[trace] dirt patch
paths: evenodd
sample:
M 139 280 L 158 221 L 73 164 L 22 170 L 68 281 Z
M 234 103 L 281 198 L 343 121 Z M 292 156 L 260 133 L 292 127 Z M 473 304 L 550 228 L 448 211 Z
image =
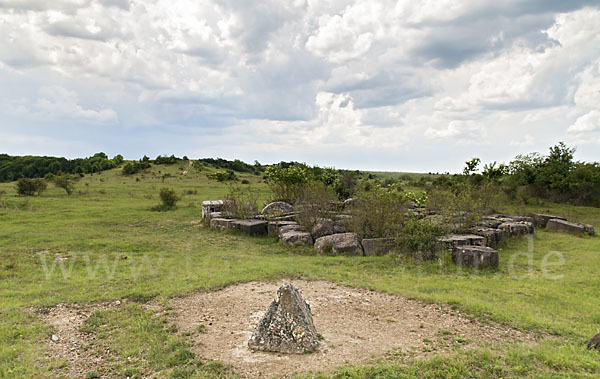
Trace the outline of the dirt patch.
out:
M 247 342 L 254 328 L 272 300 L 282 282 L 253 282 L 231 286 L 219 291 L 195 294 L 169 301 L 172 308 L 168 313 L 172 321 L 178 325 L 180 331 L 190 334 L 194 344 L 195 353 L 204 358 L 231 364 L 242 377 L 287 376 L 296 372 L 327 370 L 346 364 L 361 364 L 388 355 L 397 355 L 410 358 L 448 352 L 458 348 L 473 348 L 489 342 L 535 342 L 534 336 L 494 323 L 484 323 L 471 319 L 465 314 L 446 307 L 382 293 L 338 285 L 322 281 L 292 280 L 292 284 L 300 290 L 305 300 L 310 304 L 316 329 L 323 338 L 319 351 L 309 354 L 293 355 L 253 352 L 248 349 Z
M 97 310 L 114 308 L 121 306 L 121 300 L 109 303 L 83 304 L 72 304 L 68 305 L 60 304 L 54 307 L 34 310 L 41 315 L 40 319 L 53 328 L 52 337 L 48 340 L 50 358 L 68 363 L 62 373 L 68 377 L 77 378 L 85 377 L 88 372 L 102 367 L 105 361 L 111 354 L 110 350 L 99 353 L 88 347 L 96 338 L 93 334 L 81 332 L 80 329 L 84 322 Z M 119 359 L 113 355 L 112 359 Z
M 293 373 L 311 371 L 327 371 L 339 366 L 362 364 L 386 357 L 411 359 L 446 353 L 459 349 L 474 348 L 492 342 L 535 342 L 535 336 L 495 323 L 483 323 L 451 308 L 383 293 L 343 286 L 323 281 L 291 280 L 292 284 L 300 290 L 305 300 L 310 304 L 316 329 L 322 338 L 318 352 L 308 354 L 290 355 L 249 351 L 247 344 L 253 330 L 273 299 L 282 282 L 252 282 L 231 286 L 219 291 L 198 293 L 170 300 L 168 308 L 152 302 L 143 306 L 158 315 L 164 315 L 177 325 L 179 332 L 191 339 L 193 350 L 201 359 L 218 361 L 232 365 L 237 373 L 247 378 L 262 377 L 289 376 Z M 53 327 L 53 338 L 48 340 L 50 357 L 68 362 L 62 373 L 70 377 L 84 377 L 89 371 L 103 368 L 108 361 L 123 359 L 114 355 L 109 349 L 100 352 L 92 347 L 97 336 L 79 331 L 82 325 L 96 310 L 121 307 L 121 301 L 104 303 L 63 305 L 37 311 L 42 321 Z

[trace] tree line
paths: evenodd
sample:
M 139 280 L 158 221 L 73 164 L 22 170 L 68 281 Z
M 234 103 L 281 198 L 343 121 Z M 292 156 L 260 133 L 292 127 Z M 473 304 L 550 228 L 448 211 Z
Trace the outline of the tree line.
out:
M 54 175 L 69 174 L 86 174 L 98 172 L 115 168 L 123 162 L 123 156 L 117 155 L 110 160 L 105 153 L 99 152 L 90 157 L 84 158 L 69 159 L 62 157 L 34 156 L 11 156 L 7 154 L 0 154 L 0 181 L 14 181 L 23 178 L 43 178 L 50 174 Z

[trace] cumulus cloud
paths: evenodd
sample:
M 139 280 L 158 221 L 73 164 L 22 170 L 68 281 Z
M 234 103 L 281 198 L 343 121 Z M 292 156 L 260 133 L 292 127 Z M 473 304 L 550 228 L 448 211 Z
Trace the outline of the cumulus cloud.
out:
M 600 131 L 600 111 L 594 110 L 580 117 L 568 128 L 568 132 L 574 134 L 580 134 L 589 132 Z
M 482 142 L 481 139 L 484 135 L 485 129 L 476 122 L 472 120 L 455 120 L 450 122 L 446 128 L 436 129 L 430 128 L 425 131 L 425 136 L 429 138 L 450 139 L 455 139 L 462 142 Z
M 54 86 L 52 87 L 43 87 L 40 91 L 40 97 L 35 105 L 35 111 L 39 112 L 43 117 L 58 118 L 65 118 L 82 119 L 101 123 L 112 122 L 116 122 L 118 118 L 116 112 L 111 109 L 87 109 L 81 106 L 76 93 L 61 87 Z
M 0 0 L 0 80 L 7 84 L 0 89 L 0 112 L 14 129 L 28 120 L 33 138 L 37 130 L 57 130 L 51 138 L 60 139 L 60 125 L 77 120 L 82 123 L 121 126 L 118 135 L 143 131 L 158 147 L 168 137 L 174 139 L 173 148 L 194 152 L 195 138 L 223 138 L 248 160 L 260 159 L 263 143 L 275 154 L 294 150 L 295 160 L 323 158 L 322 164 L 352 161 L 346 150 L 367 150 L 378 157 L 368 162 L 440 163 L 434 156 L 447 156 L 455 143 L 470 143 L 471 155 L 502 154 L 491 158 L 500 161 L 526 149 L 543 150 L 554 141 L 597 133 L 597 106 L 600 102 L 600 9 L 596 1 L 518 1 L 502 2 L 463 0 L 392 1 L 386 0 L 323 1 L 309 0 L 251 2 L 236 0 L 157 0 L 151 3 L 125 0 Z M 453 162 L 443 158 L 441 170 L 462 166 L 463 156 Z M 400 160 L 409 151 L 417 157 L 409 162 Z M 103 144 L 121 143 L 109 135 Z M 143 153 L 171 153 L 162 149 Z M 139 148 L 153 148 L 150 142 Z M 395 169 L 421 169 L 399 166 Z

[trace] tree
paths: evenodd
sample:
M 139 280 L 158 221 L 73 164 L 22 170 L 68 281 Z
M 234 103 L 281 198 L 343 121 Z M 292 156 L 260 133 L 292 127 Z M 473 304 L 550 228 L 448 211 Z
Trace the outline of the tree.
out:
M 74 190 L 75 183 L 76 179 L 70 175 L 62 175 L 60 176 L 54 176 L 50 179 L 54 184 L 56 187 L 64 189 L 66 191 L 67 195 L 71 195 Z
M 473 158 L 469 161 L 465 161 L 466 166 L 463 171 L 463 175 L 468 176 L 474 174 L 477 170 L 477 168 L 481 162 L 480 158 Z

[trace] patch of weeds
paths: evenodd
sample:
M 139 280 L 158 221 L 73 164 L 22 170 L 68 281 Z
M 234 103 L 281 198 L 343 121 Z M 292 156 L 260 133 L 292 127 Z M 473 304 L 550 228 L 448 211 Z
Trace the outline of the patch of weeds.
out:
M 317 336 L 316 336 L 319 341 L 325 340 L 324 339 L 324 338 L 322 334 L 321 333 L 317 333 Z
M 105 319 L 104 319 L 102 311 L 96 311 L 84 321 L 80 328 L 80 331 L 88 333 L 97 332 L 99 328 L 106 323 Z
M 178 332 L 178 328 L 177 325 L 173 324 L 171 325 L 167 328 L 167 331 L 172 334 L 174 334 Z
M 447 335 L 451 335 L 453 333 L 450 330 L 442 329 L 438 332 L 441 334 L 447 336 Z
M 126 297 L 131 301 L 141 304 L 145 304 L 147 303 L 156 297 L 156 295 L 150 294 L 133 294 Z
M 432 343 L 432 340 L 428 338 L 423 338 L 422 342 L 423 341 L 425 343 Z
M 128 368 L 124 370 L 123 370 L 121 374 L 122 376 L 127 378 L 134 379 L 141 378 L 141 373 L 139 369 L 133 368 Z
M 422 323 L 420 323 L 419 328 L 423 329 L 424 328 L 424 324 Z
M 202 324 L 200 324 L 196 326 L 196 331 L 201 334 L 206 334 L 207 332 L 207 330 L 206 325 Z
M 187 364 L 194 359 L 194 355 L 189 349 L 183 348 L 178 350 L 168 358 L 167 363 L 167 367 L 175 367 L 181 365 Z
M 457 337 L 456 339 L 455 337 L 455 342 L 460 344 L 464 344 L 468 342 L 467 340 L 461 337 Z
M 87 372 L 85 376 L 85 379 L 97 379 L 101 378 L 100 372 L 99 374 L 98 371 L 94 370 L 91 371 Z
M 196 371 L 196 369 L 192 367 L 184 367 L 180 368 L 176 368 L 172 370 L 171 377 L 174 378 L 190 378 L 195 377 Z

